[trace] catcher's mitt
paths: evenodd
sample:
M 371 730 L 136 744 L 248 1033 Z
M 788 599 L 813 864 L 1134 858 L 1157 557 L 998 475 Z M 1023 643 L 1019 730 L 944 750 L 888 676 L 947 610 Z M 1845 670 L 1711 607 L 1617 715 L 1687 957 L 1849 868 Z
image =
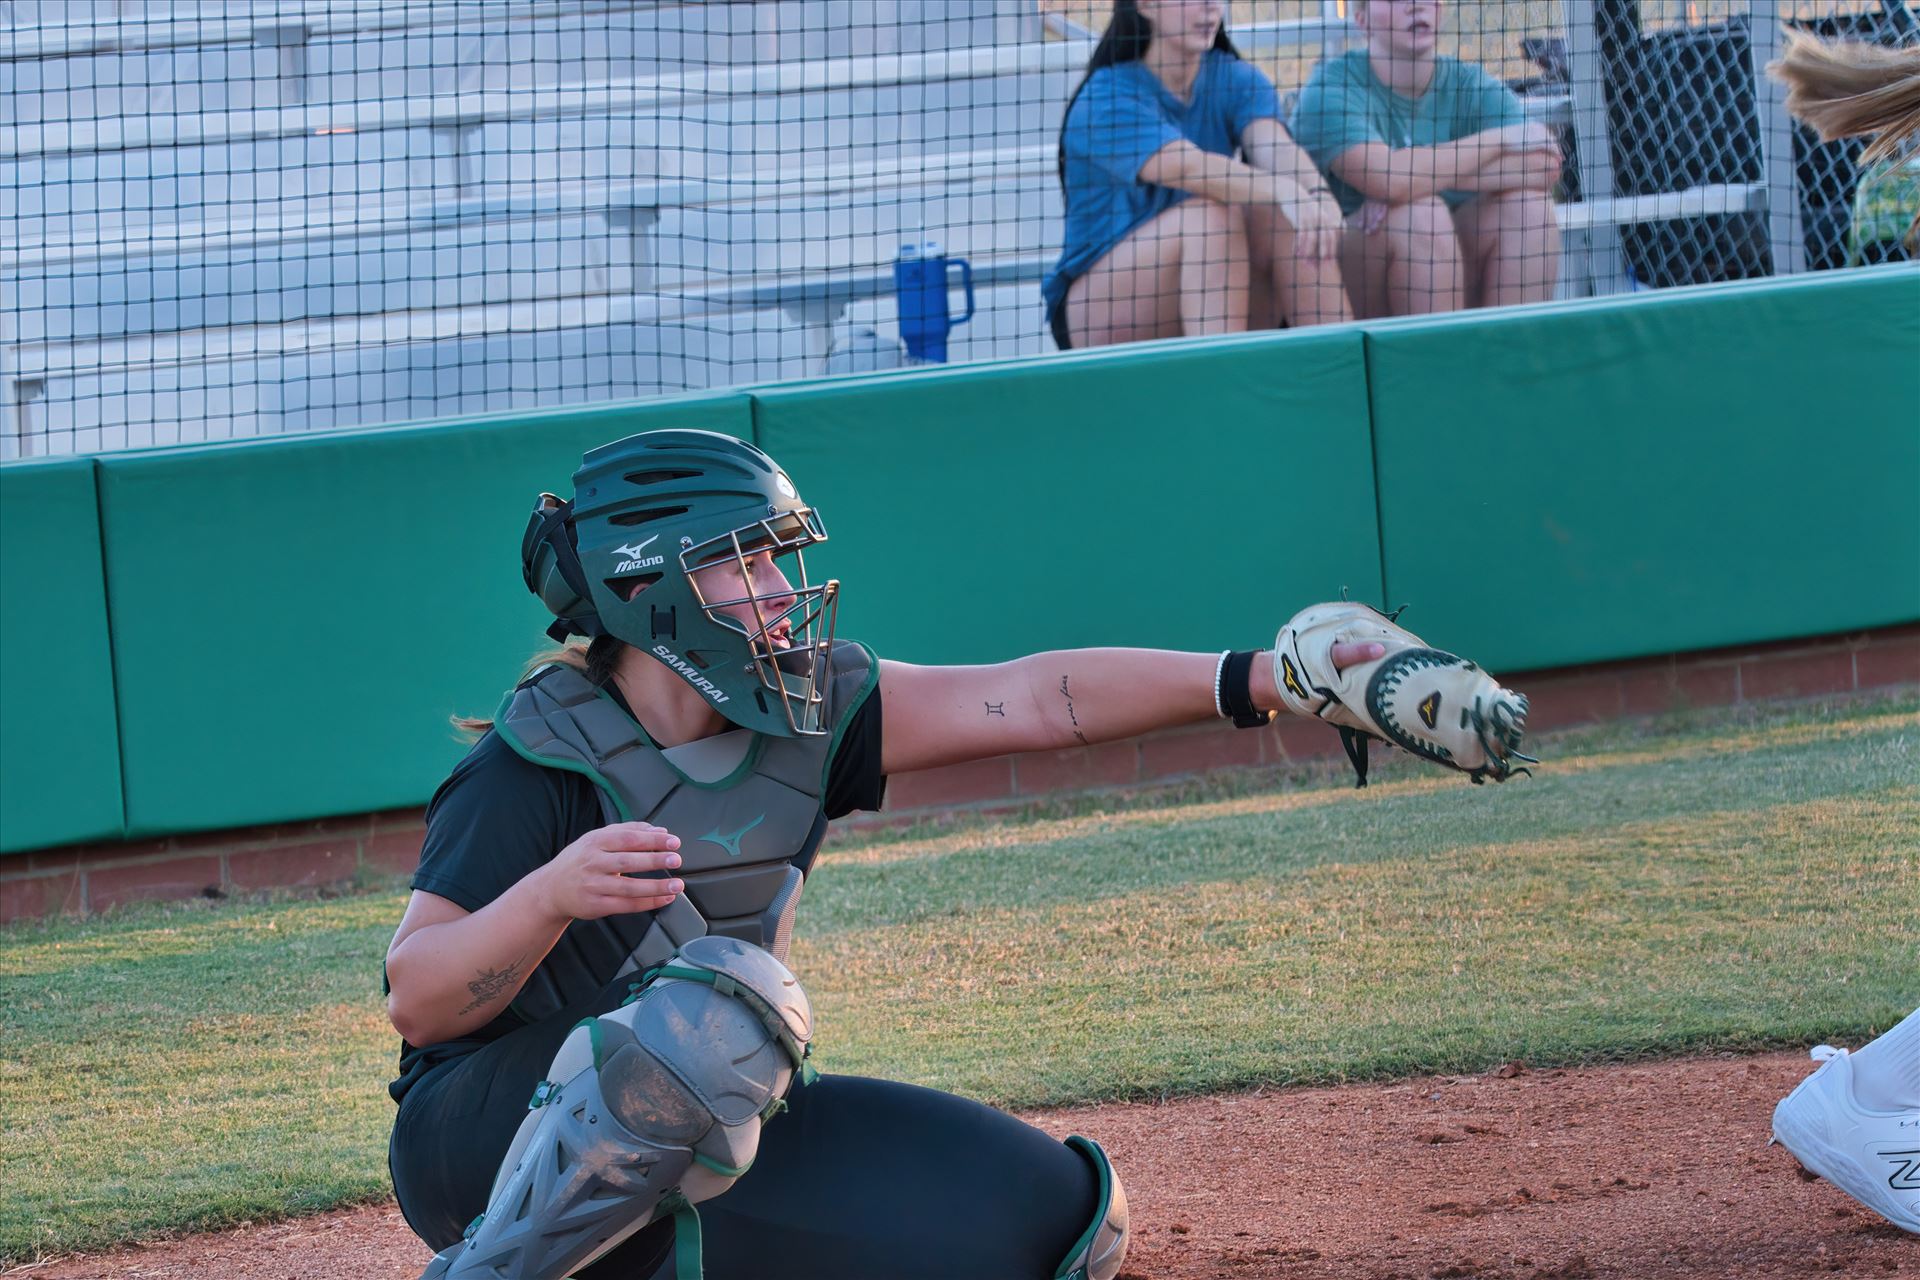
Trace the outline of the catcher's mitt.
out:
M 1512 761 L 1537 762 L 1519 752 L 1528 708 L 1527 697 L 1505 688 L 1474 663 L 1432 647 L 1396 624 L 1395 617 L 1355 602 L 1329 602 L 1304 609 L 1279 629 L 1274 651 L 1274 678 L 1287 708 L 1297 714 L 1319 718 L 1337 726 L 1361 787 L 1366 786 L 1368 737 L 1382 739 L 1426 759 L 1466 772 L 1475 784 L 1527 772 Z M 1330 654 L 1335 643 L 1383 643 L 1385 655 L 1336 671 Z

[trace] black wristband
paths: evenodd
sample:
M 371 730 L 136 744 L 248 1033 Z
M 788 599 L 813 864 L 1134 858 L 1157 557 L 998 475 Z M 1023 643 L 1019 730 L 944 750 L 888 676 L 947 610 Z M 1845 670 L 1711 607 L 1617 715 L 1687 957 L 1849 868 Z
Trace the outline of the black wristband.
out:
M 1251 694 L 1250 677 L 1253 664 L 1258 656 L 1258 651 L 1233 651 L 1227 656 L 1222 677 L 1221 700 L 1227 714 L 1236 728 L 1251 728 L 1264 727 L 1270 722 L 1271 713 L 1260 711 L 1254 705 Z

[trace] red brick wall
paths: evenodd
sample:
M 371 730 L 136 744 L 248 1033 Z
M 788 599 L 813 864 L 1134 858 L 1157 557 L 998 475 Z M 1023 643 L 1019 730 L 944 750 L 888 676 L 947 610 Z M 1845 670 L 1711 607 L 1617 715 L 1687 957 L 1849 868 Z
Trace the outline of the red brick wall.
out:
M 380 874 L 412 871 L 418 859 L 424 811 L 417 808 L 260 827 L 243 828 L 130 842 L 104 842 L 28 852 L 0 859 L 0 923 L 56 913 L 85 914 L 133 900 L 214 897 L 269 888 L 330 887 L 352 881 L 363 869 Z
M 99 843 L 36 851 L 0 859 L 0 923 L 60 913 L 85 914 L 132 900 L 217 896 L 270 888 L 334 886 L 366 873 L 408 872 L 415 864 L 422 831 L 422 810 L 404 810 L 132 842 Z M 1790 641 L 1574 669 L 1502 675 L 1530 697 L 1529 730 L 1535 732 L 1672 710 L 1920 684 L 1920 623 L 1853 635 Z M 887 818 L 957 807 L 1005 805 L 1060 792 L 1151 783 L 1219 768 L 1257 767 L 1342 755 L 1337 734 L 1325 726 L 1285 717 L 1267 731 L 1238 731 L 1214 722 L 1155 734 L 1134 741 L 992 759 L 890 778 Z

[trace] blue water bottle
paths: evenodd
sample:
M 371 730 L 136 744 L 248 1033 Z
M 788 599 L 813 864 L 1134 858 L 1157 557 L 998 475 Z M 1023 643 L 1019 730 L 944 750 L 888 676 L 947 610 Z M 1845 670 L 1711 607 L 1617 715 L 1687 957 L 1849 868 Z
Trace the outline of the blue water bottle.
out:
M 952 327 L 967 321 L 974 314 L 975 304 L 970 264 L 964 259 L 945 257 L 935 241 L 903 244 L 894 266 L 899 328 L 910 358 L 918 362 L 946 362 L 947 340 Z M 957 267 L 966 299 L 965 312 L 957 317 L 949 313 L 950 272 Z

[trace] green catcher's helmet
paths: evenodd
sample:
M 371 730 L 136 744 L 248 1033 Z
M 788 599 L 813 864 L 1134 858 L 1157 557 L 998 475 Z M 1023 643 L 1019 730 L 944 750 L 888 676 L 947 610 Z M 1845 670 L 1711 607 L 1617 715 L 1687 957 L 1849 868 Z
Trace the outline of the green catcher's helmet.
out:
M 809 584 L 801 549 L 826 539 L 825 528 L 782 470 L 762 450 L 731 436 L 699 430 L 659 430 L 636 435 L 590 451 L 575 474 L 573 501 L 542 493 L 522 541 L 523 573 L 528 586 L 556 616 L 551 637 L 611 635 L 671 668 L 726 718 L 741 727 L 778 736 L 824 735 L 832 728 L 825 697 L 839 583 Z M 792 592 L 777 599 L 756 594 L 747 561 L 764 551 L 782 561 Z M 693 570 L 734 563 L 745 594 L 707 600 L 693 578 Z M 744 605 L 751 623 L 719 611 Z

